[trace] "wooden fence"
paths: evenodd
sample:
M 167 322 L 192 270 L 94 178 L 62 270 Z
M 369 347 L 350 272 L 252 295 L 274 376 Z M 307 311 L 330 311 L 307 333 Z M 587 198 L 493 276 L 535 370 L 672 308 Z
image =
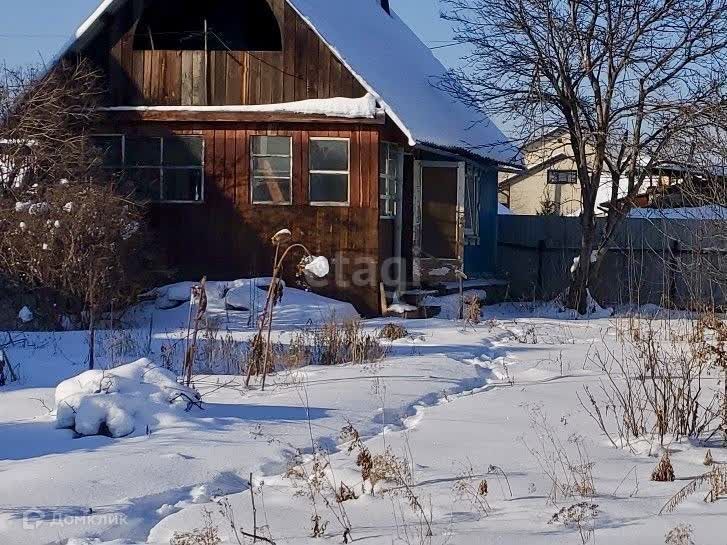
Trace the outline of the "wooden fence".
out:
M 727 221 L 627 219 L 621 224 L 612 240 L 593 291 L 599 301 L 610 304 L 642 304 L 651 303 L 686 308 L 701 304 L 724 307 L 727 301 Z M 498 217 L 498 267 L 509 281 L 509 298 L 515 300 L 548 299 L 556 296 L 567 287 L 574 258 L 579 254 L 581 230 L 578 218 L 551 216 L 511 216 Z

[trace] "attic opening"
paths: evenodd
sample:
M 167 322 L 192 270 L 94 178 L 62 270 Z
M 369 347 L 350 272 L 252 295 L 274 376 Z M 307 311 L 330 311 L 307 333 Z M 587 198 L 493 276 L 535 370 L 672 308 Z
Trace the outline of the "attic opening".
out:
M 135 50 L 256 51 L 282 51 L 282 38 L 279 24 L 267 0 L 219 0 L 202 2 L 198 0 L 153 0 L 148 3 L 137 25 L 133 46 Z

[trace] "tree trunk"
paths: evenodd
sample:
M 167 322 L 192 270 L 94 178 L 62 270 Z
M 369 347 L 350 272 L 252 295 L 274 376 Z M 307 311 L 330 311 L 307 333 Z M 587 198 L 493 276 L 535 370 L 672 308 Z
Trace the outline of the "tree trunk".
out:
M 586 314 L 587 310 L 588 294 L 590 276 L 591 258 L 594 244 L 596 227 L 594 215 L 585 209 L 581 221 L 582 232 L 581 239 L 581 250 L 579 256 L 579 261 L 572 275 L 570 283 L 566 294 L 565 307 L 576 310 L 580 314 Z

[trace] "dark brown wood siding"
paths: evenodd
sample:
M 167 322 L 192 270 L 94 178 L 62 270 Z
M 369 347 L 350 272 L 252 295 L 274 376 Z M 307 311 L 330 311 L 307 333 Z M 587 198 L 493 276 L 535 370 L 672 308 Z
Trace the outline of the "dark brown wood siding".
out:
M 105 131 L 158 136 L 173 134 L 194 134 L 203 136 L 205 144 L 205 198 L 202 204 L 152 204 L 151 219 L 163 247 L 180 278 L 191 279 L 206 275 L 212 279 L 226 279 L 270 274 L 273 258 L 270 237 L 281 228 L 290 228 L 296 241 L 303 243 L 314 253 L 327 256 L 332 261 L 333 269 L 327 286 L 316 291 L 350 301 L 366 314 L 377 314 L 379 310 L 378 289 L 378 162 L 379 128 L 375 126 L 286 123 L 190 123 L 124 122 L 103 127 Z M 293 143 L 292 205 L 251 205 L 249 141 L 251 135 L 292 136 Z M 310 206 L 308 199 L 308 139 L 317 136 L 350 138 L 350 206 Z M 294 258 L 286 271 L 287 281 L 295 283 Z M 367 266 L 373 272 L 369 279 L 364 272 Z
M 109 29 L 87 47 L 87 53 L 108 75 L 109 105 L 209 105 L 268 104 L 316 98 L 345 97 L 355 98 L 365 95 L 365 90 L 313 31 L 284 0 L 267 0 L 276 16 L 281 30 L 282 51 L 269 52 L 239 51 L 137 51 L 133 49 L 136 26 L 143 11 L 143 0 L 133 0 L 114 16 Z

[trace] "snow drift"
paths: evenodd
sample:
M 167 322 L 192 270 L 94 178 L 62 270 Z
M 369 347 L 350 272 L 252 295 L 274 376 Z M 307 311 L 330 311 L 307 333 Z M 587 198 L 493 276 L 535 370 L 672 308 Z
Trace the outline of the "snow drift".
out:
M 174 373 L 156 366 L 148 359 L 144 358 L 110 370 L 90 370 L 60 383 L 55 390 L 56 427 L 61 428 L 71 428 L 81 435 L 109 435 L 113 437 L 123 437 L 138 431 L 144 432 L 147 426 L 158 423 L 157 414 L 171 410 L 188 408 L 190 404 L 199 402 L 200 397 L 197 391 L 179 384 Z

